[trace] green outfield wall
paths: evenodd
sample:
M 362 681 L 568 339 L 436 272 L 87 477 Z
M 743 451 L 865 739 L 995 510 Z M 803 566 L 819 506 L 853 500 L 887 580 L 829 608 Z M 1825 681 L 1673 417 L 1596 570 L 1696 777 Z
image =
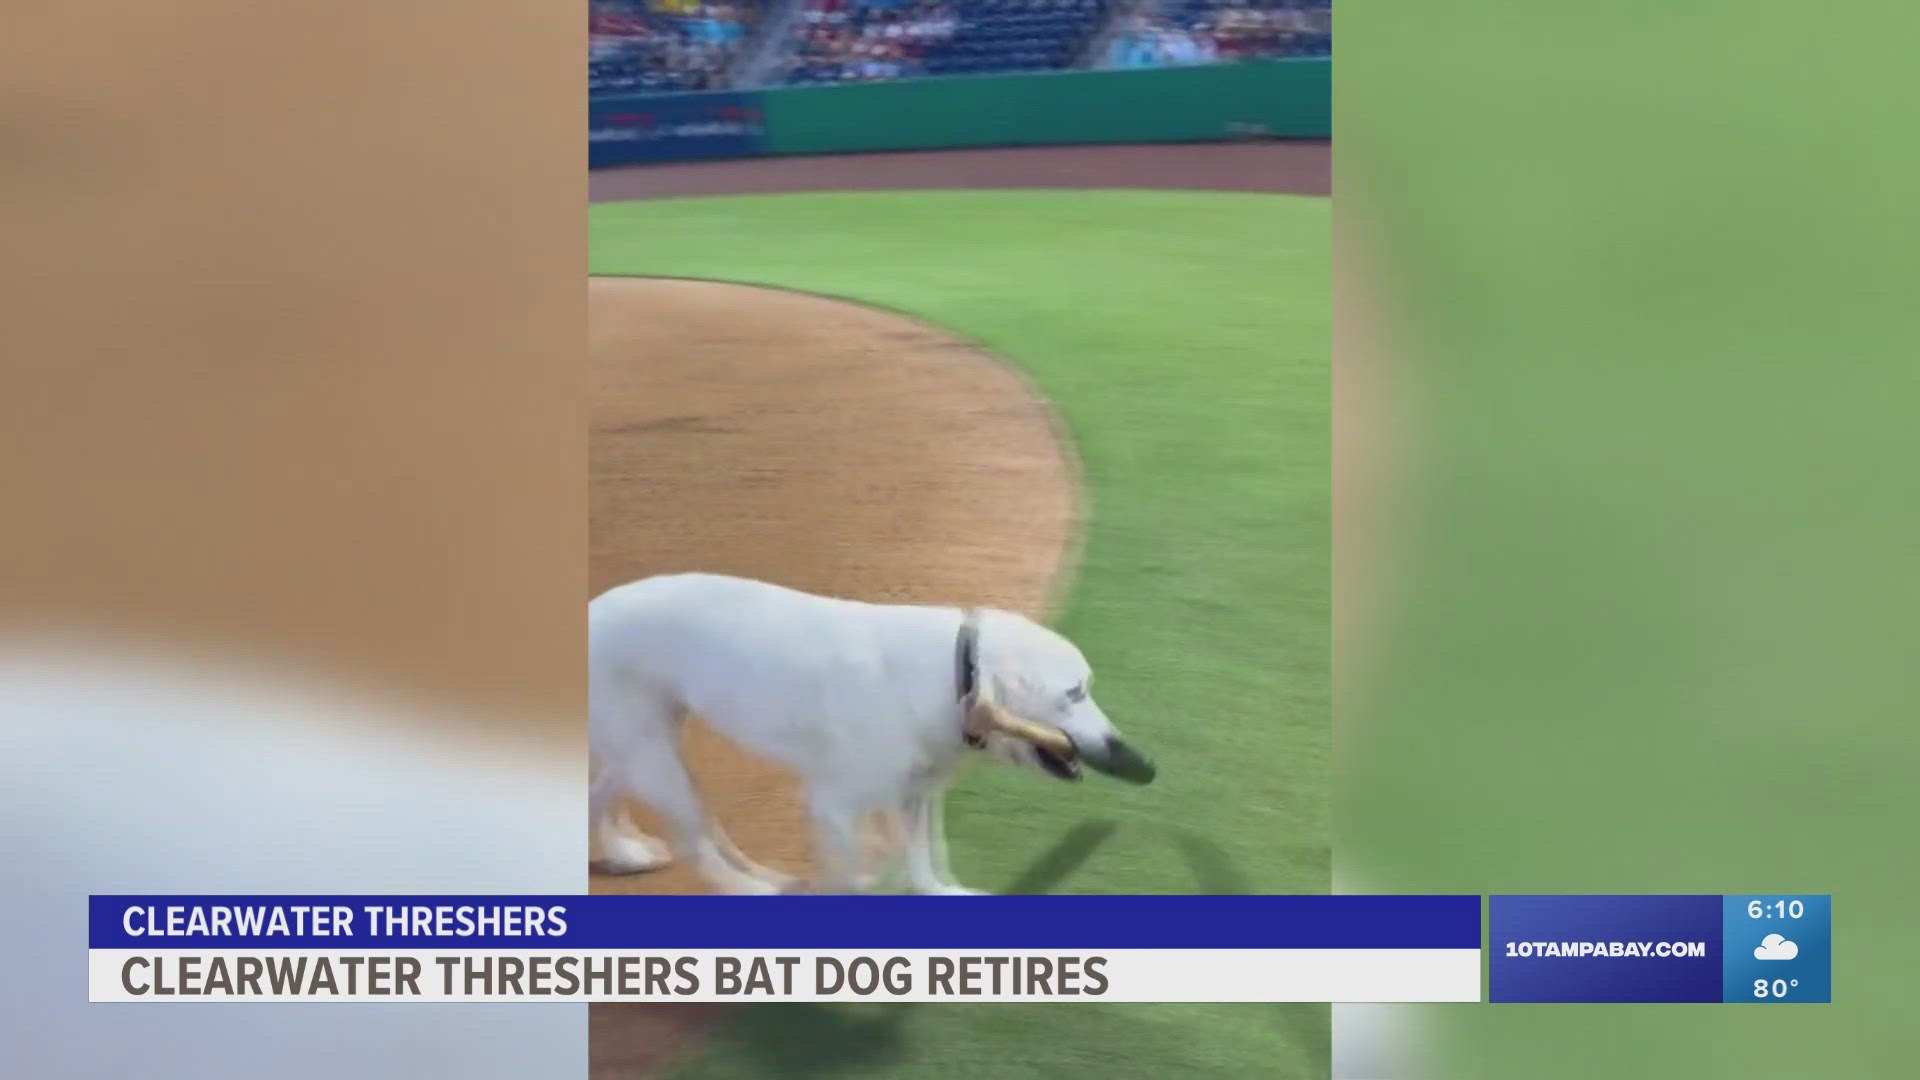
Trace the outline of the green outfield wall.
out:
M 970 147 L 1223 140 L 1244 137 L 1323 138 L 1331 136 L 1330 59 L 1293 59 L 1146 70 L 1078 71 L 920 79 L 833 86 L 773 88 L 765 91 L 596 97 L 590 100 L 590 164 L 596 166 L 663 160 Z
M 892 82 L 778 89 L 764 94 L 769 152 L 779 154 L 1023 145 L 1213 140 L 1254 133 L 1286 138 L 1330 136 L 1330 60 L 1286 60 L 1150 70 L 1082 71 L 905 80 Z

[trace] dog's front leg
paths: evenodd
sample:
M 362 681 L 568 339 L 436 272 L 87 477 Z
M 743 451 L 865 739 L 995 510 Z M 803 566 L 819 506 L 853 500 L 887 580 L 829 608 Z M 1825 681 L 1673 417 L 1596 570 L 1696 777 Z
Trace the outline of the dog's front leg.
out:
M 859 826 L 862 818 L 860 810 L 837 801 L 814 798 L 809 803 L 814 833 L 816 874 L 810 891 L 829 894 L 846 894 L 861 892 L 862 866 Z
M 928 895 L 983 895 L 980 891 L 963 887 L 952 881 L 947 861 L 943 827 L 943 812 L 939 790 L 931 788 L 914 791 L 905 801 L 902 814 L 906 831 L 905 854 L 910 887 L 915 892 Z

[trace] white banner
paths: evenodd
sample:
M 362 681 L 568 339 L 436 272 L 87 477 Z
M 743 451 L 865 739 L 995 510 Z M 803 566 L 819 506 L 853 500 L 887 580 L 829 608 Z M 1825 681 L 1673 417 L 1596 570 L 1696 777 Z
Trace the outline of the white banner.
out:
M 1384 1002 L 1481 1001 L 1481 953 L 1476 949 L 1105 950 L 1084 952 L 891 950 L 874 951 L 582 950 L 475 951 L 151 950 L 89 950 L 91 1002 L 504 1001 L 867 1001 Z

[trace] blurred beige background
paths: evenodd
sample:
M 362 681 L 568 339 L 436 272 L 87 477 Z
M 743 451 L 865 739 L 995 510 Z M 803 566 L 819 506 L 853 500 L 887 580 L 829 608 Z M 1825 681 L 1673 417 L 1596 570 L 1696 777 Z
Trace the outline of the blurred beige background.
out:
M 407 1009 L 352 1006 L 156 1010 L 85 1004 L 86 897 L 104 893 L 559 893 L 585 888 L 579 749 L 584 717 L 580 599 L 585 587 L 583 30 L 577 7 L 462 3 L 269 5 L 184 0 L 165 4 L 26 5 L 0 38 L 0 433 L 0 921 L 22 932 L 9 937 L 16 985 L 44 988 L 0 1009 L 0 1076 L 66 1077 L 560 1077 L 585 1074 L 585 1007 Z
M 579 18 L 567 7 L 333 3 L 320 9 L 193 1 L 160 5 L 34 6 L 0 49 L 0 233 L 7 237 L 0 290 L 6 337 L 0 419 L 10 450 L 0 457 L 0 609 L 31 624 L 50 619 L 285 650 L 512 710 L 573 711 L 580 702 L 578 598 L 584 589 L 584 251 Z

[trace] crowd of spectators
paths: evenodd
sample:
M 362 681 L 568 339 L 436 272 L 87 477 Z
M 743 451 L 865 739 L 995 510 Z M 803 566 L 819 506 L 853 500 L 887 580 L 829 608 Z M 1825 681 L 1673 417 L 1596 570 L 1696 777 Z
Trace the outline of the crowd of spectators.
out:
M 1167 0 L 1156 4 L 1145 4 L 1127 17 L 1108 42 L 1104 66 L 1126 68 L 1174 66 L 1271 57 L 1328 55 L 1331 49 L 1330 0 Z
M 1100 66 L 1126 68 L 1192 65 L 1265 57 L 1313 56 L 1330 54 L 1330 0 L 1136 0 L 1120 18 L 1103 50 L 1098 50 L 1097 30 L 1108 23 L 1114 7 L 1108 0 L 796 0 L 792 20 L 767 69 L 753 73 L 771 84 L 864 82 L 918 76 L 1064 68 L 1082 64 L 1091 48 Z M 686 91 L 724 88 L 760 20 L 778 7 L 778 0 L 590 0 L 590 88 L 594 91 Z
M 960 25 L 958 5 L 940 0 L 803 0 L 795 22 L 793 46 L 776 73 L 778 81 L 792 83 L 872 81 L 921 74 L 925 72 L 925 54 L 929 46 L 951 39 Z
M 773 73 L 774 81 L 788 83 L 858 82 L 914 76 L 1065 68 L 1076 63 L 1107 14 L 1107 0 L 802 0 L 788 53 Z
M 589 86 L 592 91 L 668 91 L 714 89 L 726 86 L 727 71 L 746 43 L 750 30 L 763 14 L 763 0 L 589 0 Z

